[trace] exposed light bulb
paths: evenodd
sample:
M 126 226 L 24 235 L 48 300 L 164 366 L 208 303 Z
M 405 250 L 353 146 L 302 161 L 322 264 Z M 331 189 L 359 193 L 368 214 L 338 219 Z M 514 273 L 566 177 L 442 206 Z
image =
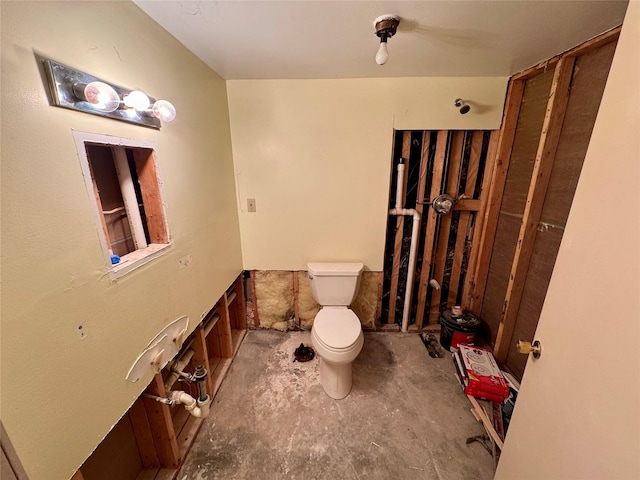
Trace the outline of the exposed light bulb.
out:
M 152 108 L 152 112 L 154 116 L 165 122 L 170 122 L 175 119 L 176 115 L 176 110 L 174 106 L 169 102 L 165 100 L 159 100 L 154 103 Z
M 88 84 L 84 87 L 83 93 L 84 99 L 96 109 L 105 112 L 113 112 L 118 108 L 120 101 L 118 94 L 111 86 L 103 82 L 96 81 Z
M 375 58 L 376 58 L 376 63 L 380 65 L 383 65 L 388 61 L 389 57 L 387 46 L 387 42 L 385 41 L 381 41 L 380 46 Z
M 143 91 L 134 90 L 128 94 L 123 97 L 123 101 L 126 106 L 141 111 L 149 109 L 150 102 L 149 98 Z

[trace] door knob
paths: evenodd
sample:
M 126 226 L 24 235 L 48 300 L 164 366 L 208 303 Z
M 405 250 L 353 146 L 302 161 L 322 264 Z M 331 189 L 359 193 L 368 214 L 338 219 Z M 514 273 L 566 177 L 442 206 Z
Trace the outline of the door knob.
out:
M 539 358 L 541 354 L 542 348 L 540 342 L 536 340 L 533 343 L 526 341 L 519 340 L 516 346 L 519 353 L 529 355 L 527 354 L 532 353 L 534 358 Z

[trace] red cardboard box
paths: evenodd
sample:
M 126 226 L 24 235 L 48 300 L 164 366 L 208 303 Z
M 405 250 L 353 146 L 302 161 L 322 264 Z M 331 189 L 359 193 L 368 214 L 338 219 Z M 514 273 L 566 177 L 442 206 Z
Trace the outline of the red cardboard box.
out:
M 460 345 L 458 351 L 453 354 L 454 362 L 464 389 L 464 393 L 480 398 L 497 402 L 502 402 L 509 396 L 509 391 L 508 386 L 490 351 L 478 347 L 465 345 Z

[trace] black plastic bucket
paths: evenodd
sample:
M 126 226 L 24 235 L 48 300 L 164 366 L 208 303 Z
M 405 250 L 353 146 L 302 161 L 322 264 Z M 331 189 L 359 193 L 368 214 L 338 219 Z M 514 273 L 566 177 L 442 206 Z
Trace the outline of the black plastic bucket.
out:
M 440 341 L 442 347 L 452 352 L 457 351 L 460 344 L 474 344 L 476 336 L 481 324 L 480 319 L 471 313 L 462 313 L 459 315 L 454 315 L 451 308 L 447 308 L 441 312 L 439 320 L 441 324 Z

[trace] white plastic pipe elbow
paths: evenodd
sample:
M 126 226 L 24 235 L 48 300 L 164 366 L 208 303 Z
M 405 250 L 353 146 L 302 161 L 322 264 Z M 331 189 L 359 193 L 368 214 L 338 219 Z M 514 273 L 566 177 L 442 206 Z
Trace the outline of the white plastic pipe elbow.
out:
M 183 404 L 188 412 L 193 416 L 197 418 L 204 418 L 208 416 L 209 412 L 209 396 L 203 401 L 197 400 L 190 395 L 183 391 L 171 391 L 171 398 L 176 403 Z

